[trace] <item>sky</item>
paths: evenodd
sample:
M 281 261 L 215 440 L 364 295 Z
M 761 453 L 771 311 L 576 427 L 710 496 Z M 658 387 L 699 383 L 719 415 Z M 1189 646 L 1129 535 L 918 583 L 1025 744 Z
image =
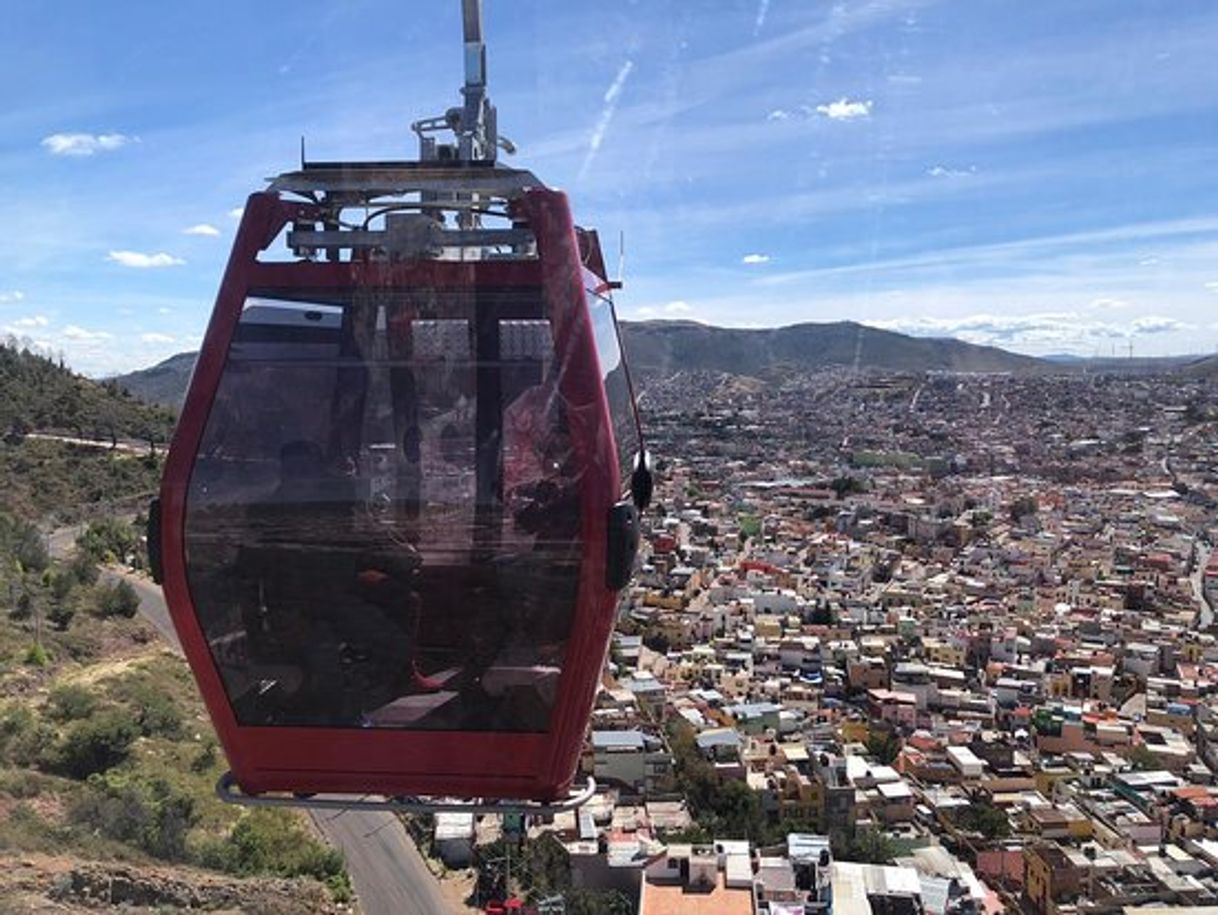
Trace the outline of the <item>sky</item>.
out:
M 684 319 L 742 328 L 847 319 L 914 334 L 955 337 L 1031 354 L 1158 355 L 1213 352 L 1218 346 L 1218 81 L 1211 75 L 1218 38 L 1218 4 L 1208 0 L 848 0 L 640 0 L 612 3 L 565 0 L 484 0 L 490 88 L 501 130 L 520 150 L 510 161 L 570 193 L 578 222 L 598 228 L 614 268 L 624 239 L 621 318 Z M 0 40 L 0 223 L 0 334 L 26 339 L 96 376 L 147 366 L 200 341 L 246 196 L 298 162 L 302 135 L 311 159 L 410 158 L 416 153 L 409 122 L 456 105 L 462 76 L 459 1 L 348 0 L 124 2 L 8 0 Z

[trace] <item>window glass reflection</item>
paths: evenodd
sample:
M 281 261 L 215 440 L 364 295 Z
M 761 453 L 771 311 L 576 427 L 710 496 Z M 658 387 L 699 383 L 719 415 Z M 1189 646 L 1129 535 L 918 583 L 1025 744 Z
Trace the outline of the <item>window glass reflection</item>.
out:
M 539 732 L 547 729 L 574 609 L 579 566 L 579 475 L 569 437 L 550 330 L 535 291 L 360 291 L 351 296 L 249 297 L 204 432 L 188 496 L 186 531 L 192 598 L 238 719 L 246 725 L 348 726 Z

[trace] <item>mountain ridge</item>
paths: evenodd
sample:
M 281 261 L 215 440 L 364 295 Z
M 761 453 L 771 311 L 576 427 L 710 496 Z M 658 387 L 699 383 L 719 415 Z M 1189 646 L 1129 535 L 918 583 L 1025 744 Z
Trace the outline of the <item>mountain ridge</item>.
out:
M 894 371 L 1046 371 L 1053 366 L 1035 358 L 949 338 L 914 337 L 849 321 L 799 323 L 776 328 L 727 328 L 685 320 L 621 321 L 622 342 L 633 373 L 642 379 L 686 369 L 700 369 L 763 377 L 795 371 L 815 371 L 835 366 Z M 115 377 L 114 381 L 144 400 L 174 406 L 181 404 L 197 353 L 179 353 L 153 366 Z

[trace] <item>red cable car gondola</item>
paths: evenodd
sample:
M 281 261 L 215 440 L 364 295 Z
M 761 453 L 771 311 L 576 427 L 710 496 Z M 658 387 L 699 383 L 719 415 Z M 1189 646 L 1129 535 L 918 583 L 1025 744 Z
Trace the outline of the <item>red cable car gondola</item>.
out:
M 424 151 L 419 162 L 303 164 L 248 200 L 169 454 L 150 541 L 175 627 L 240 787 L 248 795 L 274 791 L 555 800 L 571 783 L 611 634 L 617 593 L 628 580 L 638 540 L 637 512 L 650 497 L 650 481 L 597 236 L 574 227 L 565 196 L 524 172 L 495 165 L 494 109 L 485 101 L 482 62 L 468 54 L 465 108 L 417 125 Z M 466 0 L 466 37 L 480 39 L 475 4 Z M 284 233 L 292 259 L 274 259 L 271 245 Z M 443 147 L 428 133 L 452 128 L 459 143 Z

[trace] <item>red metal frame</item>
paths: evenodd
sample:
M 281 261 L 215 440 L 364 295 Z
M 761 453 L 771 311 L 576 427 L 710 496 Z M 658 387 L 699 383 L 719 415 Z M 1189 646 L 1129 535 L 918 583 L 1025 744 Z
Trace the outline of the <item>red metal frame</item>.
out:
M 612 631 L 616 594 L 605 586 L 607 517 L 621 490 L 613 433 L 581 273 L 579 246 L 565 195 L 550 189 L 527 190 L 515 205 L 537 238 L 539 258 L 533 261 L 384 263 L 358 262 L 293 263 L 261 262 L 256 259 L 292 220 L 313 215 L 308 204 L 287 203 L 271 192 L 254 193 L 248 200 L 169 453 L 161 487 L 164 593 L 179 637 L 237 781 L 244 791 L 345 792 L 550 800 L 564 796 L 572 781 Z M 237 722 L 196 615 L 187 580 L 185 529 L 186 502 L 194 461 L 248 290 L 402 285 L 467 286 L 541 285 L 555 333 L 556 353 L 568 363 L 560 376 L 573 443 L 581 465 L 582 557 L 578 595 L 550 728 L 545 734 L 241 726 Z

